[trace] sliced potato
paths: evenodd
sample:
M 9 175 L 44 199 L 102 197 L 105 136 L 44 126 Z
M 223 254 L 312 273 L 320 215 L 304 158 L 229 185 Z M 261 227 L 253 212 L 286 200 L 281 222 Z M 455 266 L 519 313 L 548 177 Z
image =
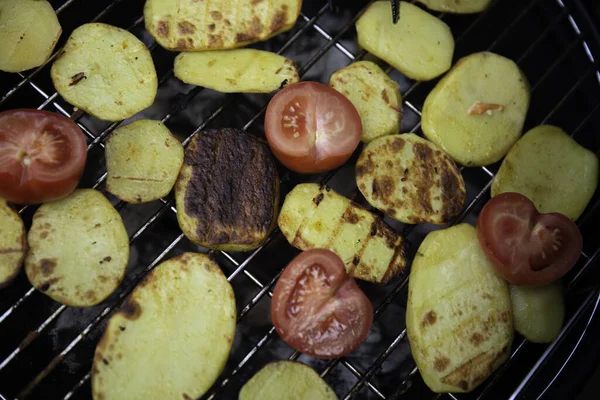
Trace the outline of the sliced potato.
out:
M 218 91 L 228 93 L 235 92 L 258 93 L 268 93 L 292 83 L 298 82 L 299 78 L 298 72 L 294 62 L 284 57 L 271 52 L 252 49 L 238 49 L 232 50 L 201 52 L 193 53 L 189 52 L 180 54 L 175 58 L 174 69 L 175 76 L 186 83 L 206 87 Z
M 129 239 L 120 215 L 101 193 L 92 189 L 81 189 L 60 200 L 43 204 L 34 214 L 32 226 L 28 235 L 29 250 L 25 260 L 25 270 L 32 285 L 56 301 L 69 306 L 83 307 L 98 304 L 109 296 L 118 286 L 122 280 L 128 263 L 129 253 Z
M 301 8 L 302 0 L 234 0 L 214 1 L 182 0 L 146 0 L 144 11 L 144 17 L 146 29 L 162 47 L 169 50 L 190 51 L 213 50 L 237 48 L 259 41 L 265 40 L 291 28 L 295 23 Z
M 45 0 L 1 0 L 0 5 L 0 55 L 0 70 L 8 72 L 18 72 L 26 70 L 42 65 L 50 56 L 62 32 L 60 24 L 54 10 L 49 2 Z
M 560 333 L 564 321 L 565 311 L 564 301 L 561 281 L 556 281 L 546 286 L 536 287 L 514 286 L 510 285 L 510 291 L 514 320 L 515 330 L 531 341 L 537 343 L 552 343 Z
M 378 217 L 359 206 L 355 203 L 327 187 L 319 187 L 319 184 L 298 184 L 286 197 L 278 219 L 279 228 L 291 245 L 301 250 L 320 248 L 328 249 L 336 253 L 344 262 L 348 273 L 355 278 L 375 282 L 384 283 L 405 270 L 406 263 L 404 238 L 396 233 Z
M 356 169 L 356 179 L 359 189 L 370 204 L 396 220 L 407 223 L 427 223 L 442 224 L 448 222 L 460 213 L 466 196 L 464 181 L 454 161 L 434 144 L 414 134 L 390 135 L 376 139 L 364 148 L 357 162 Z
M 502 56 L 488 52 L 472 54 L 461 59 L 454 67 L 436 86 L 426 98 L 422 114 L 422 129 L 427 138 L 438 145 L 459 163 L 468 166 L 479 166 L 491 164 L 500 160 L 508 151 L 520 136 L 530 102 L 530 90 L 526 77 L 514 62 Z
M 536 206 L 539 212 L 544 213 L 559 212 L 575 220 L 581 215 L 595 192 L 598 183 L 599 173 L 599 162 L 595 154 L 577 143 L 558 127 L 547 125 L 542 125 L 534 128 L 527 132 L 512 148 L 504 160 L 493 182 L 491 189 L 492 196 L 507 192 L 517 192 L 529 198 Z
M 359 61 L 337 71 L 330 77 L 329 85 L 346 96 L 356 108 L 361 118 L 363 131 L 361 139 L 366 144 L 378 137 L 398 133 L 402 114 L 402 97 L 397 83 L 393 80 L 375 63 L 368 61 Z
M 416 6 L 406 2 L 400 2 L 400 19 L 397 24 L 393 24 L 389 1 L 375 1 L 356 22 L 359 45 L 374 55 L 384 60 L 410 78 L 423 81 L 432 79 L 444 73 L 451 67 L 454 48 L 454 40 L 449 27 L 442 21 Z
M 265 366 L 248 381 L 242 388 L 239 394 L 239 400 L 334 400 L 338 399 L 334 392 L 320 376 L 311 368 L 299 362 L 283 361 L 269 363 Z
M 513 337 L 513 322 L 508 284 L 497 275 L 480 246 L 475 228 L 467 224 L 461 224 L 450 228 L 429 233 L 419 248 L 411 269 L 406 318 L 407 331 L 412 353 L 421 374 L 428 387 L 435 392 L 468 392 L 474 389 L 508 358 Z
M 0 288 L 4 287 L 12 281 L 17 275 L 22 265 L 27 246 L 26 237 L 26 233 L 23 221 L 19 215 L 13 208 L 9 206 L 5 200 L 0 199 Z
M 489 7 L 493 0 L 416 0 L 428 7 L 429 9 L 443 12 L 464 14 L 477 13 L 482 11 Z
M 185 253 L 159 265 L 137 286 L 118 312 L 110 318 L 103 336 L 96 348 L 92 369 L 92 391 L 94 400 L 133 400 L 196 399 L 203 395 L 212 385 L 224 367 L 229 354 L 235 333 L 236 321 L 236 306 L 233 290 L 217 264 L 204 254 Z
M 75 106 L 102 120 L 117 121 L 129 118 L 152 104 L 157 92 L 157 76 L 150 53 L 143 43 L 132 34 L 124 29 L 100 23 L 87 23 L 75 29 L 51 69 L 51 76 L 55 88 L 66 101 Z
M 162 122 L 145 119 L 141 119 L 120 127 L 113 132 L 107 140 L 105 150 L 107 173 L 107 191 L 124 201 L 131 203 L 143 203 L 158 199 L 167 195 L 173 188 L 183 161 L 184 150 L 182 145 Z

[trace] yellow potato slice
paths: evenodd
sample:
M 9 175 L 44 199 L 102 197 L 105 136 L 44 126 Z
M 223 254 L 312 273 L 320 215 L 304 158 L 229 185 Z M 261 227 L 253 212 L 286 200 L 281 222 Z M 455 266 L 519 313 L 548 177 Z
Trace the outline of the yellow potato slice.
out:
M 45 0 L 1 0 L 0 5 L 0 51 L 0 70 L 8 72 L 18 72 L 26 70 L 42 65 L 50 56 L 62 32 L 60 24 L 54 10 L 49 2 Z
M 128 263 L 129 253 L 129 240 L 121 217 L 108 200 L 98 191 L 91 189 L 79 189 L 63 199 L 43 204 L 34 214 L 32 226 L 28 235 L 29 250 L 25 260 L 25 270 L 32 285 L 56 301 L 69 306 L 83 307 L 98 304 L 108 297 L 118 286 L 122 280 Z
M 186 83 L 209 88 L 218 91 L 228 93 L 235 92 L 258 93 L 269 93 L 292 83 L 298 82 L 299 76 L 294 62 L 282 56 L 270 52 L 252 49 L 231 50 L 189 53 L 181 53 L 175 58 L 174 69 L 175 76 Z
M 189 400 L 199 398 L 209 389 L 225 366 L 235 334 L 236 320 L 236 308 L 233 290 L 217 264 L 205 254 L 185 253 L 159 265 L 137 286 L 118 312 L 110 318 L 103 336 L 96 348 L 92 369 L 92 391 L 94 400 L 155 400 L 176 399 Z
M 131 203 L 143 203 L 158 199 L 167 195 L 173 188 L 183 161 L 184 150 L 182 145 L 162 122 L 145 119 L 141 119 L 118 128 L 109 137 L 106 143 L 105 152 L 107 171 L 107 191 L 124 201 Z
M 22 265 L 27 246 L 25 228 L 20 216 L 13 208 L 9 206 L 5 200 L 0 199 L 0 289 L 9 284 L 17 275 Z
M 375 63 L 368 61 L 359 61 L 337 71 L 330 77 L 329 85 L 346 96 L 356 108 L 361 118 L 362 126 L 362 133 L 361 140 L 367 143 L 381 136 L 398 133 L 402 116 L 402 97 L 397 83 L 393 80 Z
M 497 275 L 480 246 L 475 228 L 466 223 L 449 228 L 429 233 L 419 248 L 411 268 L 406 318 L 407 331 L 413 357 L 427 386 L 435 392 L 469 392 L 480 384 L 508 358 L 513 337 L 513 321 L 508 284 Z
M 520 136 L 530 102 L 530 90 L 526 77 L 514 62 L 502 56 L 487 51 L 470 55 L 461 59 L 454 67 L 436 86 L 426 98 L 422 114 L 422 128 L 426 137 L 440 147 L 459 163 L 468 166 L 479 166 L 491 164 L 500 160 L 508 151 Z
M 489 7 L 493 0 L 416 0 L 432 10 L 440 11 L 444 12 L 466 14 L 477 13 L 482 11 Z
M 87 23 L 75 29 L 52 66 L 51 75 L 55 88 L 66 101 L 75 106 L 102 120 L 117 121 L 129 118 L 152 104 L 157 93 L 157 76 L 150 53 L 143 43 L 132 34 L 124 29 L 100 23 Z
M 570 137 L 560 128 L 548 125 L 542 125 L 534 128 L 527 132 L 511 149 L 504 160 L 492 184 L 491 190 L 492 196 L 507 192 L 517 192 L 529 198 L 536 206 L 539 212 L 544 213 L 559 212 L 575 220 L 581 215 L 595 192 L 598 183 L 599 171 L 599 164 L 598 159 L 594 153 L 583 147 Z
M 430 80 L 444 73 L 451 67 L 454 48 L 454 40 L 449 27 L 442 21 L 416 6 L 406 2 L 400 2 L 400 21 L 393 25 L 390 5 L 389 1 L 375 1 L 356 22 L 359 45 L 374 55 L 384 60 L 410 78 L 422 81 Z

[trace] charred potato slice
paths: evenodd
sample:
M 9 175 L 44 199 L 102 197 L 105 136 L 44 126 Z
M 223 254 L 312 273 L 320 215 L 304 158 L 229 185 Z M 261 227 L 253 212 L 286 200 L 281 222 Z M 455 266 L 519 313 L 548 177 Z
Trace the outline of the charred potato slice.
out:
M 178 223 L 183 232 L 192 242 L 211 249 L 235 251 L 246 251 L 258 247 L 268 236 L 275 226 L 279 200 L 279 184 L 275 162 L 267 143 L 238 129 L 223 128 L 204 131 L 195 136 L 186 149 L 183 164 L 175 188 L 175 193 Z
M 356 108 L 360 116 L 363 130 L 361 141 L 368 143 L 378 137 L 398 133 L 402 114 L 402 99 L 397 82 L 393 80 L 375 63 L 368 61 L 359 61 L 337 71 L 330 78 L 329 85 L 346 96 Z
M 422 377 L 429 388 L 435 392 L 468 392 L 474 389 L 508 358 L 513 337 L 513 321 L 508 284 L 495 273 L 493 267 L 479 245 L 475 228 L 466 223 L 449 228 L 429 233 L 419 248 L 411 268 L 406 317 L 407 332 L 412 353 Z
M 406 264 L 404 238 L 396 233 L 378 217 L 364 209 L 355 203 L 327 187 L 320 187 L 316 183 L 298 184 L 286 197 L 278 219 L 279 228 L 291 245 L 301 250 L 323 248 L 335 252 L 344 262 L 348 273 L 355 278 L 380 283 L 384 283 L 405 270 Z
M 429 9 L 439 11 L 451 13 L 468 14 L 481 12 L 490 6 L 493 0 L 416 0 L 429 8 Z
M 239 400 L 276 400 L 289 399 L 292 392 L 294 400 L 336 400 L 338 399 L 334 392 L 320 376 L 311 368 L 299 362 L 283 361 L 268 364 L 252 377 L 242 388 L 239 395 Z
M 427 223 L 442 224 L 448 222 L 460 213 L 465 199 L 466 193 L 464 181 L 454 161 L 434 144 L 414 134 L 404 134 L 386 136 L 375 140 L 365 147 L 357 161 L 356 172 L 356 179 L 359 189 L 370 204 L 396 220 L 407 223 Z
M 0 289 L 9 284 L 17 275 L 22 265 L 27 246 L 26 239 L 26 233 L 24 225 L 19 214 L 2 199 L 0 199 Z
M 43 204 L 34 214 L 32 226 L 28 235 L 29 250 L 25 260 L 25 270 L 32 285 L 56 301 L 69 306 L 82 307 L 95 305 L 107 298 L 118 286 L 123 278 L 128 263 L 129 253 L 129 239 L 120 215 L 101 193 L 92 189 L 81 189 L 60 200 Z
M 221 92 L 269 93 L 292 83 L 298 82 L 299 76 L 294 62 L 282 56 L 270 52 L 252 49 L 238 49 L 233 50 L 202 52 L 193 53 L 189 52 L 180 54 L 175 58 L 174 71 L 175 76 L 186 83 L 209 88 Z
M 143 43 L 132 34 L 124 29 L 100 23 L 89 23 L 81 26 L 74 30 L 57 59 L 52 66 L 51 75 L 54 86 L 61 96 L 71 104 L 102 120 L 117 121 L 129 118 L 152 104 L 157 93 L 157 76 L 150 53 Z
M 184 150 L 182 145 L 162 122 L 145 119 L 141 119 L 120 127 L 111 134 L 106 143 L 105 152 L 107 171 L 107 191 L 122 200 L 131 203 L 143 203 L 158 199 L 167 195 L 173 188 L 183 161 Z
M 92 369 L 92 392 L 94 400 L 111 399 L 133 400 L 196 399 L 203 395 L 215 381 L 226 363 L 235 334 L 236 320 L 236 308 L 233 290 L 217 264 L 204 254 L 185 253 L 161 264 L 151 271 L 135 289 L 119 310 L 109 320 L 105 331 L 96 348 Z
M 229 49 L 240 47 L 259 41 L 265 40 L 290 29 L 295 23 L 301 8 L 302 0 L 273 0 L 269 1 L 253 0 L 202 1 L 194 0 L 147 0 L 144 9 L 144 17 L 146 29 L 162 47 L 169 50 L 190 51 Z

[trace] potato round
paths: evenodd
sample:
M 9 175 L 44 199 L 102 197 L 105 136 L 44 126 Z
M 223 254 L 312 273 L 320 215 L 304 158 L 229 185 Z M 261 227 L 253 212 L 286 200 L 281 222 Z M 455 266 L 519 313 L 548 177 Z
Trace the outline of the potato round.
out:
M 398 133 L 402 116 L 402 97 L 397 83 L 393 80 L 375 63 L 368 61 L 359 61 L 337 71 L 330 77 L 329 85 L 346 96 L 356 108 L 360 116 L 363 130 L 361 138 L 363 142 L 368 143 L 374 139 L 381 136 Z
M 337 400 L 338 398 L 334 392 L 320 376 L 311 368 L 299 362 L 283 361 L 269 363 L 265 366 L 248 381 L 242 388 L 239 394 L 239 400 L 284 400 L 288 399 L 301 400 Z
M 557 127 L 548 125 L 542 125 L 534 128 L 527 132 L 511 149 L 504 160 L 493 182 L 491 189 L 492 196 L 507 192 L 517 192 L 529 198 L 535 205 L 539 212 L 544 213 L 559 212 L 575 220 L 581 215 L 595 192 L 598 183 L 599 173 L 599 166 L 598 159 L 594 153 L 578 144 L 561 129 Z
M 131 203 L 143 203 L 158 199 L 167 195 L 173 188 L 183 161 L 184 150 L 182 145 L 162 122 L 145 119 L 141 119 L 118 128 L 109 137 L 106 143 L 105 152 L 107 171 L 107 191 L 124 201 Z
M 92 391 L 94 400 L 134 400 L 197 399 L 209 389 L 225 366 L 235 334 L 236 320 L 236 307 L 233 289 L 216 263 L 205 254 L 185 253 L 160 264 L 137 286 L 118 312 L 110 318 L 103 336 L 96 348 L 92 369 Z
M 508 284 L 495 273 L 493 267 L 479 245 L 475 228 L 467 224 L 461 224 L 450 228 L 429 233 L 417 251 L 410 274 L 406 321 L 408 337 L 414 359 L 427 386 L 435 392 L 467 392 L 474 389 L 508 358 L 513 337 L 513 321 Z
M 91 189 L 81 189 L 60 200 L 43 204 L 34 214 L 32 226 L 28 235 L 29 250 L 26 256 L 25 269 L 28 278 L 32 285 L 56 301 L 69 306 L 83 307 L 98 304 L 109 296 L 118 286 L 122 280 L 128 263 L 129 253 L 129 240 L 121 217 L 108 200 L 98 191 Z
M 45 0 L 1 0 L 0 5 L 0 52 L 0 70 L 8 72 L 18 72 L 26 70 L 42 65 L 51 54 L 62 32 L 60 24 L 54 10 L 49 2 Z
M 16 277 L 22 265 L 26 250 L 27 245 L 26 240 L 26 231 L 22 220 L 18 213 L 13 208 L 9 206 L 5 200 L 0 199 L 0 288 L 4 287 Z
M 416 0 L 432 10 L 440 11 L 444 12 L 464 14 L 477 13 L 482 11 L 489 7 L 493 0 Z
M 67 102 L 102 120 L 117 121 L 129 118 L 152 104 L 157 92 L 157 76 L 150 53 L 143 43 L 132 34 L 124 29 L 100 23 L 87 23 L 74 30 L 51 68 L 51 78 L 56 89 Z
M 454 161 L 434 144 L 414 134 L 384 136 L 373 141 L 363 149 L 356 166 L 356 179 L 359 189 L 370 204 L 396 220 L 407 223 L 427 223 L 443 224 L 459 214 L 462 208 L 466 194 L 464 181 Z
M 422 129 L 427 138 L 438 145 L 459 163 L 468 166 L 479 166 L 491 164 L 498 161 L 505 155 L 520 136 L 530 102 L 530 90 L 526 77 L 513 61 L 494 53 L 483 52 L 470 55 L 461 59 L 427 96 L 422 113 Z

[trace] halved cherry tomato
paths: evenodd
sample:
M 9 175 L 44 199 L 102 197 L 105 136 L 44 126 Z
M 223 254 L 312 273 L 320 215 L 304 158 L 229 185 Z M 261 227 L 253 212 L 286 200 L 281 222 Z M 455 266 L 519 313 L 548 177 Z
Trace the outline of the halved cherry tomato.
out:
M 66 196 L 75 189 L 82 175 L 87 155 L 86 140 L 80 128 L 71 120 L 55 113 L 45 111 L 25 109 L 19 109 L 0 112 L 0 197 L 12 202 L 20 204 L 42 203 Z
M 275 95 L 268 105 L 265 118 L 265 131 L 268 142 L 274 154 L 287 168 L 300 173 L 318 173 L 335 169 L 347 161 L 359 144 L 362 133 L 362 125 L 360 117 L 355 107 L 345 96 L 329 86 L 314 82 L 302 82 L 288 86 Z
M 291 261 L 280 277 L 274 289 L 271 306 L 271 315 L 273 323 L 280 337 L 293 348 L 305 354 L 319 358 L 337 358 L 354 350 L 364 341 L 370 329 L 373 319 L 373 311 L 370 301 L 346 272 L 343 261 L 332 251 L 321 249 L 314 249 L 303 252 Z
M 494 197 L 485 205 L 479 216 L 477 227 L 479 241 L 487 256 L 495 266 L 497 272 L 513 285 L 535 286 L 548 284 L 564 276 L 576 263 L 582 250 L 582 236 L 576 224 L 569 218 L 559 213 L 540 214 L 533 203 L 526 197 L 520 194 L 507 192 Z

